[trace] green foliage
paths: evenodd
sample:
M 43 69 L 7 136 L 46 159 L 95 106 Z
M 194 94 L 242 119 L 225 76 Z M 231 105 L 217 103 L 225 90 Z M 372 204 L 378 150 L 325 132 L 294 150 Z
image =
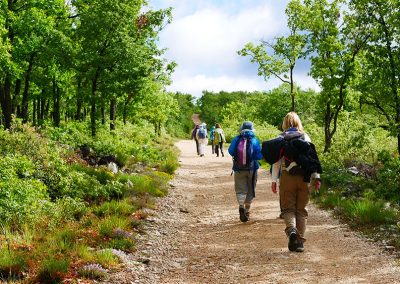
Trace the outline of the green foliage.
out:
M 78 233 L 75 228 L 71 228 L 67 227 L 68 228 L 65 228 L 55 232 L 53 243 L 55 252 L 65 253 L 69 250 L 75 245 L 75 241 L 78 235 Z
M 399 186 L 400 182 L 400 159 L 398 156 L 392 155 L 387 151 L 380 152 L 378 157 L 382 167 L 378 170 L 377 177 L 378 182 L 376 192 L 385 199 L 395 203 L 400 204 Z
M 168 193 L 167 182 L 171 177 L 163 172 L 151 172 L 145 175 L 132 175 L 129 179 L 132 184 L 132 188 L 130 191 L 132 195 L 144 195 L 149 194 L 156 197 L 163 197 Z
M 32 162 L 23 156 L 6 156 L 0 160 L 0 172 L 1 176 L 0 187 L 0 216 L 2 223 L 13 224 L 21 224 L 24 222 L 34 221 L 38 212 L 40 211 L 44 203 L 48 202 L 48 197 L 46 191 L 46 187 L 41 181 L 34 178 L 35 167 Z
M 175 116 L 171 117 L 167 120 L 166 129 L 169 134 L 175 137 L 186 138 L 190 138 L 192 128 L 192 124 L 191 116 L 195 113 L 199 113 L 199 111 L 195 105 L 194 100 L 195 102 L 195 97 L 189 94 L 183 94 L 178 92 L 173 95 L 174 99 L 178 102 L 179 108 Z
M 38 272 L 36 279 L 40 283 L 45 283 L 43 284 L 50 283 L 48 284 L 55 283 L 59 283 L 63 280 L 64 276 L 68 270 L 70 261 L 69 260 L 64 258 L 62 259 L 57 259 L 53 257 L 49 257 L 44 259 Z
M 384 208 L 384 202 L 380 201 L 380 202 L 365 199 L 361 200 L 349 200 L 343 201 L 342 207 L 345 212 L 345 214 L 349 217 L 355 222 L 363 226 L 371 224 L 372 225 L 378 225 L 386 223 L 393 223 L 397 220 L 395 212 Z
M 26 256 L 19 252 L 13 252 L 3 247 L 0 251 L 0 280 L 9 280 L 21 278 L 27 267 L 27 261 Z
M 127 238 L 121 237 L 119 237 L 111 240 L 108 245 L 109 248 L 111 248 L 127 252 L 131 252 L 134 250 L 135 246 L 135 242 L 132 238 L 128 237 Z
M 47 219 L 47 224 L 49 229 L 55 229 L 68 222 L 78 221 L 89 211 L 85 203 L 79 199 L 74 199 L 65 195 L 63 198 L 58 199 L 53 203 L 48 203 L 46 207 L 44 207 L 42 213 L 41 211 L 42 219 Z
M 128 216 L 132 214 L 136 209 L 137 208 L 126 200 L 119 201 L 113 200 L 112 201 L 106 202 L 98 206 L 93 209 L 93 213 L 99 217 L 103 217 L 112 215 L 123 216 Z
M 198 100 L 202 113 L 202 118 L 208 122 L 212 119 L 221 124 L 226 136 L 227 142 L 231 141 L 233 137 L 237 134 L 240 126 L 245 120 L 249 120 L 255 123 L 257 131 L 257 135 L 263 139 L 270 139 L 280 132 L 277 131 L 281 126 L 284 117 L 290 109 L 291 105 L 290 94 L 290 89 L 285 84 L 280 87 L 264 93 L 258 92 L 247 93 L 245 92 L 234 92 L 230 93 L 224 92 L 217 93 L 205 92 L 203 96 Z M 298 99 L 296 103 L 299 115 L 304 118 L 305 123 L 313 123 L 316 115 L 317 107 L 315 103 L 317 98 L 317 93 L 310 90 L 306 91 L 298 90 L 296 95 Z
M 98 226 L 99 226 L 99 234 L 104 237 L 113 237 L 114 233 L 114 230 L 118 228 L 124 230 L 130 227 L 130 221 L 128 218 L 120 216 L 112 216 L 110 217 L 106 217 L 105 219 L 101 220 Z
M 106 268 L 114 266 L 119 263 L 119 260 L 117 256 L 113 254 L 112 250 L 110 249 L 102 249 L 104 250 L 97 251 L 95 254 L 95 262 L 99 264 L 103 267 L 107 267 Z

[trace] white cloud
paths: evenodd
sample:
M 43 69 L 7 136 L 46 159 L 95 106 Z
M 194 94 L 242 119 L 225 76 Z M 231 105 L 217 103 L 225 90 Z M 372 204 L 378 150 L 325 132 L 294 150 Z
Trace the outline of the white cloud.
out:
M 261 79 L 257 77 L 249 77 L 235 76 L 235 77 L 223 75 L 219 76 L 208 76 L 204 74 L 197 74 L 199 75 L 179 76 L 178 77 L 179 80 L 175 80 L 175 84 L 168 87 L 168 91 L 178 91 L 192 94 L 200 96 L 203 90 L 211 91 L 215 92 L 224 91 L 250 91 L 265 90 L 269 89 L 268 85 L 273 88 L 279 86 L 279 83 L 271 82 L 267 84 Z
M 174 81 L 175 83 L 167 87 L 167 90 L 173 92 L 180 92 L 192 94 L 198 97 L 200 96 L 204 90 L 215 92 L 225 91 L 229 92 L 236 91 L 246 91 L 250 92 L 255 91 L 266 91 L 280 86 L 282 82 L 276 78 L 272 78 L 266 82 L 262 78 L 255 76 L 228 76 L 224 75 L 218 76 L 208 76 L 204 74 L 200 74 L 196 75 L 178 75 Z M 305 75 L 297 76 L 296 84 L 298 84 L 304 89 L 310 88 L 315 90 L 319 90 L 319 87 L 313 79 Z
M 174 21 L 163 30 L 160 36 L 160 45 L 167 48 L 166 58 L 176 61 L 178 66 L 173 78 L 173 84 L 167 89 L 201 96 L 201 90 L 219 91 L 223 90 L 227 91 L 244 90 L 248 91 L 269 89 L 279 85 L 278 80 L 271 80 L 267 83 L 257 76 L 257 65 L 249 63 L 249 58 L 240 57 L 237 53 L 247 42 L 256 42 L 262 39 L 270 39 L 283 33 L 286 29 L 286 20 L 284 9 L 288 0 L 281 1 L 271 0 L 262 0 L 214 1 L 208 0 L 198 1 L 182 0 L 170 1 L 163 1 L 163 5 L 169 5 L 174 7 Z M 162 1 L 153 0 L 153 4 L 160 5 Z M 165 8 L 165 6 L 156 8 Z

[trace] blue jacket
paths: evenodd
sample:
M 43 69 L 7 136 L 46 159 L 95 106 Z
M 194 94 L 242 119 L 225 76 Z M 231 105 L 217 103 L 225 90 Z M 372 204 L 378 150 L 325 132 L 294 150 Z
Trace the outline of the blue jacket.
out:
M 253 131 L 245 131 L 240 134 L 247 138 L 248 137 L 252 138 L 251 139 L 253 149 L 252 160 L 255 161 L 261 160 L 263 157 L 261 151 L 261 149 L 260 144 Z M 228 153 L 232 156 L 234 157 L 237 144 L 240 137 L 240 135 L 237 135 L 232 141 L 228 149 Z M 259 163 L 257 162 L 255 163 L 254 164 L 255 168 L 250 170 L 257 170 L 259 167 Z M 231 168 L 235 171 L 239 170 L 234 168 L 235 167 Z

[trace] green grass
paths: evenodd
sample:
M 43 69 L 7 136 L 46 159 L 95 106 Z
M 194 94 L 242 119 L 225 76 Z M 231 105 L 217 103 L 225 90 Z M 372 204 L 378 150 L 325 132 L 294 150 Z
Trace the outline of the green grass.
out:
M 361 200 L 351 200 L 343 202 L 342 206 L 344 211 L 346 215 L 360 225 L 372 225 L 391 224 L 396 221 L 396 215 L 395 211 L 389 209 L 385 209 L 383 201 L 373 201 L 366 199 Z
M 22 277 L 23 273 L 27 267 L 27 260 L 24 254 L 20 252 L 10 251 L 6 248 L 2 248 L 4 249 L 0 249 L 0 279 L 17 279 Z
M 40 283 L 45 283 L 43 284 L 52 283 L 61 283 L 64 277 L 68 270 L 70 261 L 68 261 L 70 260 L 65 258 L 59 259 L 52 257 L 43 260 L 41 267 L 39 269 L 36 279 Z
M 113 231 L 118 228 L 124 230 L 125 230 L 129 228 L 131 222 L 129 218 L 117 216 L 112 216 L 104 219 L 100 221 L 98 225 L 98 229 L 100 236 L 107 237 L 113 237 Z
M 109 202 L 105 202 L 102 204 L 94 208 L 93 211 L 94 214 L 99 217 L 103 217 L 112 215 L 123 216 L 128 216 L 132 214 L 137 208 L 133 205 L 126 199 L 125 200 L 117 201 L 118 200 L 113 200 Z

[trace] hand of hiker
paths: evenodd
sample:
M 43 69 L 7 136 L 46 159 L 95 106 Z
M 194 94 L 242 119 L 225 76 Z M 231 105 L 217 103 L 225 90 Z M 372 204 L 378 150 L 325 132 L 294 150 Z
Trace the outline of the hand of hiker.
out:
M 276 194 L 277 192 L 277 183 L 276 182 L 272 182 L 271 187 L 272 192 Z
M 321 186 L 321 180 L 320 179 L 316 179 L 314 185 L 315 190 L 319 191 Z

